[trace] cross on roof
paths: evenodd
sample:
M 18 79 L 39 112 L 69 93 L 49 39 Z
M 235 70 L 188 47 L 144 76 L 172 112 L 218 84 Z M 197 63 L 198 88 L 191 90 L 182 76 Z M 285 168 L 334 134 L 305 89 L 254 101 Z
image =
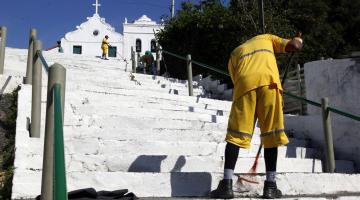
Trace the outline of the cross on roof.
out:
M 98 14 L 98 7 L 99 7 L 102 5 L 98 3 L 98 0 L 96 0 L 96 3 L 91 5 L 95 6 L 95 14 Z

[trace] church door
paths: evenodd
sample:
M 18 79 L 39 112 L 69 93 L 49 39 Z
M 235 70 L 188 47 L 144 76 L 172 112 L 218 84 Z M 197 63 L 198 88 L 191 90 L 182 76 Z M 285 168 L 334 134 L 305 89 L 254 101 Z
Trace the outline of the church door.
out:
M 117 47 L 115 46 L 111 46 L 113 47 L 109 47 L 109 49 L 108 56 L 111 57 L 117 57 Z

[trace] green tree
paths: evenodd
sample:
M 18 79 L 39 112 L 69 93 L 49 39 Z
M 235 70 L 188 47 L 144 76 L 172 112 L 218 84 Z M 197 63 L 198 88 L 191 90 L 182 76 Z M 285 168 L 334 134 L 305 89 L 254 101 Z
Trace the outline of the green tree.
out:
M 188 2 L 182 3 L 181 10 L 178 11 L 176 17 L 167 21 L 165 29 L 161 31 L 157 35 L 160 44 L 164 49 L 183 56 L 187 54 L 191 54 L 194 60 L 211 65 L 220 70 L 227 71 L 227 64 L 228 58 L 232 50 L 243 42 L 259 33 L 257 18 L 257 3 L 253 1 L 232 1 L 228 7 L 218 3 L 202 1 L 201 5 Z M 277 15 L 277 13 L 272 7 L 266 11 L 266 16 L 271 16 L 267 23 L 272 24 L 269 28 L 274 33 L 289 32 L 290 28 L 285 24 L 289 23 L 282 17 Z M 171 76 L 184 79 L 186 78 L 186 71 L 185 62 L 171 56 L 165 55 L 165 59 Z M 193 74 L 195 75 L 200 73 L 205 74 L 212 74 L 221 79 L 228 79 L 228 77 L 219 74 L 215 74 L 207 69 L 195 66 L 193 66 Z
M 183 3 L 175 18 L 167 20 L 165 29 L 156 34 L 163 49 L 185 56 L 190 53 L 193 59 L 225 71 L 227 70 L 227 62 L 229 55 L 234 48 L 259 33 L 258 16 L 258 0 L 230 0 L 229 5 L 225 6 L 213 0 L 205 0 L 198 4 L 187 2 Z M 303 32 L 304 46 L 303 50 L 297 54 L 295 60 L 301 64 L 324 57 L 338 58 L 353 50 L 360 50 L 360 0 L 320 0 L 316 1 L 308 0 L 297 1 L 293 0 L 270 0 L 265 2 L 265 32 L 288 38 L 293 37 L 297 31 Z M 186 71 L 185 62 L 171 56 L 164 55 L 171 76 L 186 79 Z M 206 69 L 194 66 L 194 74 L 217 74 Z M 284 63 L 285 57 L 281 54 L 278 59 L 281 67 Z M 217 78 L 225 78 L 219 74 Z

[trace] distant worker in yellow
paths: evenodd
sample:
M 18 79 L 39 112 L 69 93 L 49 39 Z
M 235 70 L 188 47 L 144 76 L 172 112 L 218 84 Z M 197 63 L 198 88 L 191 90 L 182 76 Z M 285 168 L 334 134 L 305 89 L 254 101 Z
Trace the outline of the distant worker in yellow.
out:
M 107 60 L 108 60 L 107 55 L 108 57 L 109 47 L 111 47 L 111 45 L 110 45 L 108 40 L 109 38 L 108 34 L 107 36 L 106 34 L 104 38 L 102 41 L 101 50 L 102 48 L 102 57 L 100 58 Z

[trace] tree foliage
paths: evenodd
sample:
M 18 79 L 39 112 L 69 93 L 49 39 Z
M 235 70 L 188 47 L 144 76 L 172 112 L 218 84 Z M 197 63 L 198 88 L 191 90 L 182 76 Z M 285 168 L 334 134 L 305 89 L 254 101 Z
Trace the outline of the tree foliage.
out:
M 258 21 L 258 0 L 231 0 L 228 5 L 224 5 L 215 0 L 204 0 L 197 4 L 187 2 L 183 2 L 175 17 L 167 20 L 165 28 L 157 34 L 158 40 L 163 49 L 184 56 L 191 53 L 192 59 L 215 67 L 227 72 L 227 61 L 230 54 L 233 49 L 250 38 L 260 33 Z M 303 51 L 297 55 L 297 62 L 303 63 L 318 59 L 322 57 L 326 58 L 330 57 L 337 58 L 348 53 L 349 51 L 360 50 L 360 5 L 360 0 L 304 0 L 300 1 L 290 0 L 266 0 L 264 5 L 265 27 L 266 32 L 288 38 L 293 37 L 297 31 L 303 32 L 304 46 Z M 165 54 L 164 58 L 171 76 L 185 79 L 186 73 L 186 62 Z M 204 68 L 193 66 L 193 74 L 217 74 Z M 284 62 L 284 56 L 280 56 L 280 63 Z M 220 74 L 217 78 L 224 78 Z

